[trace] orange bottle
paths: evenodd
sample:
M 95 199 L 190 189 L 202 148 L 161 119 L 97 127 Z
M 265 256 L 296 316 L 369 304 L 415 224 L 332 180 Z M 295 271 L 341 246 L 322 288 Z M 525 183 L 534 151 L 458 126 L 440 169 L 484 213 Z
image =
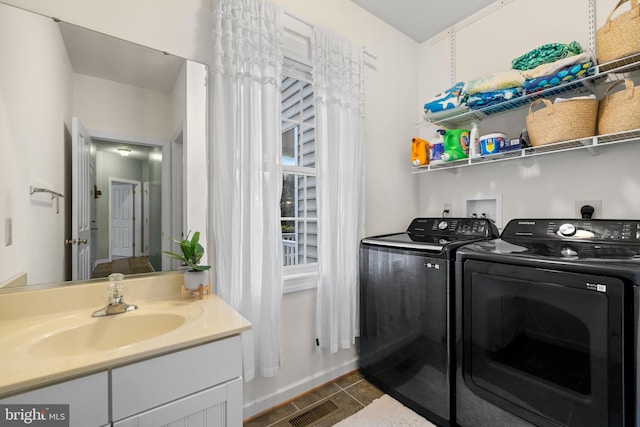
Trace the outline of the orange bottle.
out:
M 429 163 L 428 155 L 429 147 L 429 142 L 423 139 L 416 137 L 412 138 L 412 152 L 411 161 L 414 166 L 421 166 L 425 165 Z

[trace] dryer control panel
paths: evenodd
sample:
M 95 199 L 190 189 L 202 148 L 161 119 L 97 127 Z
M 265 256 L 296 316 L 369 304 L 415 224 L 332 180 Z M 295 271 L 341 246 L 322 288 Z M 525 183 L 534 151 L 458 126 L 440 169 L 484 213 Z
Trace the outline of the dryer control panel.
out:
M 618 242 L 623 243 L 640 243 L 640 221 L 628 220 L 606 220 L 592 219 L 588 220 L 578 219 L 516 219 L 509 222 L 502 233 L 502 238 L 520 238 L 554 240 L 572 240 Z

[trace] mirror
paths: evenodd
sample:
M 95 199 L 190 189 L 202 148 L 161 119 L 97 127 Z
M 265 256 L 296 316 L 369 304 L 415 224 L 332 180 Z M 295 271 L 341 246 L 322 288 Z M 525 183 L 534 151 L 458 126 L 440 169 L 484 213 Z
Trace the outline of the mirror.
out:
M 93 279 L 118 271 L 127 275 L 174 270 L 179 265 L 162 254 L 162 250 L 175 250 L 168 237 L 180 238 L 185 227 L 183 150 L 191 123 L 206 124 L 206 101 L 197 106 L 189 105 L 189 94 L 195 89 L 206 93 L 206 66 L 5 4 L 0 4 L 0 54 L 3 64 L 0 70 L 0 212 L 0 288 Z M 194 75 L 205 76 L 194 83 L 192 67 L 202 68 Z M 191 120 L 190 114 L 200 114 L 199 120 Z

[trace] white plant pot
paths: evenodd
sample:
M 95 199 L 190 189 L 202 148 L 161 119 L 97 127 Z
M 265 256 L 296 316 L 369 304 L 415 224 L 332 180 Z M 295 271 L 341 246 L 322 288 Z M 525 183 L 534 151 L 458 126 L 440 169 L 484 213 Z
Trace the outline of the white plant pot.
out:
M 208 271 L 206 270 L 204 271 L 186 271 L 184 274 L 184 284 L 186 289 L 193 290 L 197 290 L 200 285 L 206 286 L 208 283 Z

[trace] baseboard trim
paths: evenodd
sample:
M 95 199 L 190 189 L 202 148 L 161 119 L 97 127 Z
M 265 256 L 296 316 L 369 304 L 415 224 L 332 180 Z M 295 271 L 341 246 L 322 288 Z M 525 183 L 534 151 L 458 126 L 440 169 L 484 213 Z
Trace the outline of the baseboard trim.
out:
M 304 394 L 309 391 L 342 376 L 359 368 L 357 356 L 352 359 L 345 362 L 341 365 L 334 367 L 329 370 L 325 370 L 303 378 L 276 390 L 275 392 L 250 402 L 245 402 L 243 406 L 243 419 L 247 419 L 273 408 Z

